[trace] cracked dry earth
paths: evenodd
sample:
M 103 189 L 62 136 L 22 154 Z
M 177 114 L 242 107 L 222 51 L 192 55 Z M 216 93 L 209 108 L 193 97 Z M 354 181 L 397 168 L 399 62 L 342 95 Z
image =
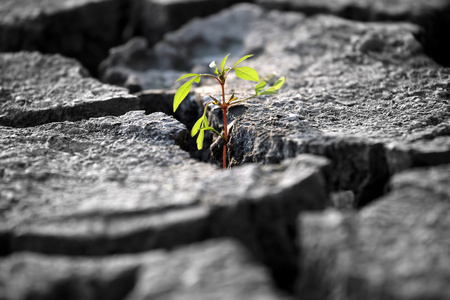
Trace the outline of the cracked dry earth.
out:
M 450 255 L 450 69 L 442 53 L 450 4 L 446 0 L 405 2 L 261 0 L 229 6 L 237 1 L 203 1 L 196 20 L 181 12 L 200 7 L 191 1 L 112 1 L 100 0 L 39 2 L 24 0 L 0 3 L 0 182 L 0 300 L 30 299 L 318 299 L 450 299 Z M 246 62 L 269 81 L 286 75 L 286 83 L 277 96 L 259 97 L 230 110 L 229 170 L 223 171 L 217 163 L 222 160 L 221 145 L 209 134 L 205 151 L 197 152 L 189 132 L 207 96 L 221 93 L 208 79 L 195 89 L 174 115 L 171 110 L 176 78 L 187 72 L 206 72 L 209 61 L 219 60 L 231 51 L 230 62 L 250 52 L 256 55 Z M 227 85 L 240 96 L 250 95 L 252 86 L 231 77 Z M 220 130 L 222 115 L 215 109 L 207 111 L 211 123 Z M 179 14 L 179 24 L 171 20 Z

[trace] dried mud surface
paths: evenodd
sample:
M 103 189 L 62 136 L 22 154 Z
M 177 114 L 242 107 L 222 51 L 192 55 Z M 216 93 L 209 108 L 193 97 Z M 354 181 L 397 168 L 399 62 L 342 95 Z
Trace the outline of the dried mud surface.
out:
M 4 1 L 0 6 L 0 51 L 0 79 L 0 298 L 5 299 L 325 299 L 447 299 L 450 274 L 448 233 L 450 141 L 450 70 L 442 65 L 441 57 L 429 49 L 446 48 L 440 31 L 449 7 L 445 1 L 392 2 L 259 0 L 256 4 L 239 4 L 176 28 L 193 16 L 185 14 L 200 5 L 199 17 L 229 5 L 234 1 L 129 1 Z M 261 78 L 273 84 L 279 76 L 286 76 L 286 83 L 277 96 L 259 96 L 229 111 L 228 171 L 220 169 L 222 141 L 208 134 L 203 152 L 197 150 L 189 131 L 209 94 L 221 97 L 213 80 L 202 80 L 175 114 L 172 109 L 173 94 L 180 84 L 173 81 L 185 72 L 209 72 L 209 61 L 219 61 L 230 52 L 229 64 L 248 53 L 256 54 L 244 63 L 258 71 Z M 230 75 L 226 87 L 240 97 L 251 96 L 253 85 Z M 210 124 L 221 131 L 223 115 L 215 108 L 207 111 Z M 61 19 L 78 21 L 68 28 Z M 152 11 L 159 18 L 142 19 Z M 103 82 L 90 76 L 87 70 L 99 76 Z M 139 31 L 143 36 L 129 39 Z M 83 65 L 66 55 L 79 58 Z M 180 20 L 170 21 L 178 13 Z

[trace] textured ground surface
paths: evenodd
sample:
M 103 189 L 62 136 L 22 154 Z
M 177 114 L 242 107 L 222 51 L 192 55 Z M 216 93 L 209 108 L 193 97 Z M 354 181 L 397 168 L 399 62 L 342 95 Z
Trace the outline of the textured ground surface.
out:
M 1 79 L 1 89 L 2 101 L 0 105 L 1 112 L 0 119 L 0 124 L 10 126 L 30 126 L 59 121 L 70 120 L 75 120 L 108 115 L 119 115 L 131 110 L 139 109 L 138 98 L 130 95 L 125 89 L 101 84 L 96 80 L 88 76 L 86 71 L 76 62 L 58 55 L 48 56 L 43 56 L 35 52 L 33 53 L 20 52 L 20 53 L 0 54 L 0 66 L 2 70 Z
M 449 165 L 406 171 L 394 176 L 391 182 L 392 191 L 376 202 L 366 207 L 358 214 L 344 214 L 334 211 L 302 215 L 299 220 L 300 245 L 306 255 L 301 258 L 300 264 L 303 268 L 303 281 L 299 281 L 300 295 L 311 290 L 302 291 L 302 287 L 308 287 L 310 283 L 322 282 L 322 289 L 309 296 L 313 299 L 356 299 L 360 298 L 381 299 L 447 299 L 450 295 L 446 287 L 450 278 L 450 260 L 448 254 L 450 243 L 448 236 L 449 222 L 450 170 Z
M 230 139 L 230 157 L 233 165 L 251 162 L 276 163 L 287 157 L 306 152 L 328 156 L 333 162 L 336 170 L 333 182 L 335 189 L 351 189 L 356 193 L 358 200 L 364 203 L 379 195 L 388 175 L 405 168 L 449 162 L 449 141 L 447 137 L 450 130 L 449 117 L 449 70 L 438 65 L 425 55 L 421 46 L 413 37 L 419 28 L 410 24 L 357 23 L 330 16 L 307 17 L 297 13 L 264 12 L 258 7 L 244 5 L 223 13 L 220 17 L 232 20 L 245 14 L 256 16 L 242 43 L 246 53 L 258 53 L 258 57 L 248 61 L 249 65 L 259 70 L 262 77 L 270 77 L 278 74 L 287 76 L 286 85 L 277 97 L 261 97 L 249 102 L 237 111 Z M 193 43 L 197 44 L 196 28 L 201 21 L 203 27 L 214 26 L 214 18 L 192 23 L 169 36 L 157 46 L 162 48 L 174 45 L 179 53 L 189 52 Z M 200 99 L 210 93 L 219 98 L 219 91 L 205 87 L 196 91 Z M 231 79 L 230 83 L 232 90 L 245 89 L 250 86 Z M 218 146 L 212 150 L 220 162 L 221 151 Z M 183 42 L 175 43 L 178 35 Z M 238 96 L 244 96 L 246 92 L 237 92 Z M 222 121 L 212 118 L 219 126 Z M 193 59 L 192 63 L 196 69 L 198 64 Z
M 328 14 L 337 15 L 348 19 L 364 21 L 382 21 L 386 22 L 397 21 L 405 21 L 417 24 L 422 28 L 421 32 L 416 37 L 424 43 L 425 52 L 443 65 L 450 66 L 450 59 L 448 55 L 450 48 L 450 42 L 446 39 L 440 39 L 450 28 L 450 1 L 446 0 L 418 0 L 414 1 L 406 0 L 399 0 L 395 1 L 385 0 L 372 1 L 368 0 L 335 0 L 331 1 L 323 0 L 256 0 L 256 2 L 267 8 L 302 12 L 309 15 L 316 14 Z
M 118 117 L 104 117 L 75 122 L 56 122 L 35 127 L 21 128 L 1 127 L 1 175 L 2 218 L 1 227 L 1 252 L 5 254 L 23 251 L 68 255 L 104 255 L 144 251 L 157 248 L 170 248 L 215 237 L 233 237 L 245 244 L 255 257 L 270 266 L 275 275 L 284 277 L 286 272 L 295 273 L 296 252 L 291 235 L 297 213 L 305 209 L 317 210 L 325 207 L 328 202 L 328 161 L 323 158 L 305 156 L 275 167 L 251 165 L 224 172 L 212 165 L 192 160 L 184 150 L 187 130 L 179 121 L 162 113 L 144 115 L 144 111 L 133 111 Z M 30 59 L 34 59 L 35 54 L 30 54 Z
M 0 260 L 1 278 L 10 285 L 0 287 L 0 292 L 5 299 L 132 299 L 265 299 L 287 299 L 271 288 L 269 277 L 265 269 L 257 265 L 241 247 L 230 241 L 224 240 L 214 240 L 207 243 L 184 247 L 174 251 L 166 252 L 162 251 L 146 252 L 135 255 L 118 255 L 111 257 L 97 259 L 87 258 L 71 258 L 29 253 L 14 254 L 7 259 Z
M 161 37 L 194 16 L 189 11 L 204 15 L 229 5 L 234 1 L 117 1 L 3 1 L 0 5 L 0 49 L 0 76 L 0 299 L 9 299 L 362 299 L 449 299 L 447 284 L 450 279 L 449 229 L 450 99 L 450 70 L 442 65 L 444 47 L 448 1 L 374 1 L 319 1 L 259 0 L 259 5 L 243 4 L 191 22 Z M 209 72 L 209 61 L 219 61 L 231 51 L 230 63 L 251 52 L 256 55 L 245 63 L 258 70 L 260 77 L 272 82 L 284 75 L 288 81 L 277 96 L 258 97 L 229 111 L 231 127 L 228 157 L 232 169 L 222 171 L 215 161 L 222 161 L 220 142 L 208 135 L 204 152 L 197 151 L 188 131 L 202 110 L 201 105 L 208 94 L 221 97 L 213 81 L 203 80 L 174 115 L 172 105 L 176 78 L 186 72 Z M 230 76 L 226 86 L 240 97 L 251 94 L 252 85 Z M 211 124 L 221 131 L 222 115 L 215 109 L 208 112 Z M 109 56 L 99 65 L 107 50 L 137 33 L 144 35 L 111 50 Z M 81 64 L 60 54 L 78 58 L 93 74 L 98 73 L 103 83 L 91 77 Z M 19 51 L 23 49 L 62 53 L 54 55 Z

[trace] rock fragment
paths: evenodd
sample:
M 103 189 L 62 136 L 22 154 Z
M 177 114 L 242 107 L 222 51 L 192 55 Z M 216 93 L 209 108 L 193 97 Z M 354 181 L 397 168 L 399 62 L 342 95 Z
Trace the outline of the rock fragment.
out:
M 390 173 L 394 173 L 405 170 L 410 168 L 419 167 L 439 165 L 449 163 L 450 155 L 450 139 L 448 135 L 443 136 L 438 136 L 429 140 L 427 139 L 421 139 L 416 141 L 392 143 L 387 145 L 387 159 L 390 170 Z
M 100 79 L 104 82 L 115 85 L 127 87 L 132 92 L 138 92 L 143 90 L 156 89 L 168 89 L 173 86 L 176 80 L 184 74 L 180 71 L 163 69 L 158 67 L 158 62 L 161 57 L 157 58 L 146 39 L 139 37 L 135 37 L 123 45 L 111 49 L 109 55 L 99 66 Z
M 75 258 L 27 253 L 16 254 L 0 260 L 0 292 L 4 300 L 36 299 L 78 299 L 82 300 L 97 299 L 125 299 L 129 300 L 148 299 L 259 299 L 287 299 L 272 286 L 266 269 L 258 265 L 254 261 L 241 246 L 230 240 L 213 240 L 208 242 L 179 248 L 169 252 L 157 251 L 147 252 L 135 255 L 118 255 L 99 258 Z
M 40 125 L 51 122 L 72 121 L 109 115 L 119 115 L 131 110 L 139 110 L 139 99 L 129 94 L 125 89 L 103 84 L 90 77 L 83 67 L 75 61 L 58 55 L 43 55 L 37 52 L 20 52 L 16 53 L 4 53 L 0 55 L 1 78 L 0 95 L 1 99 L 0 108 L 1 112 L 0 119 L 0 125 L 19 127 Z
M 249 4 L 241 4 L 205 19 L 192 22 L 171 34 L 154 48 L 148 50 L 154 54 L 160 49 L 174 49 L 175 57 L 183 57 L 194 67 L 189 71 L 198 72 L 195 52 L 205 56 L 199 49 L 219 49 L 221 44 L 220 37 L 210 40 L 206 38 L 208 31 L 198 38 L 195 28 L 215 28 L 227 20 L 240 19 L 244 15 L 248 25 L 242 27 L 236 43 L 244 54 L 255 53 L 255 57 L 246 61 L 247 65 L 256 68 L 262 78 L 271 82 L 284 75 L 288 78 L 278 97 L 256 98 L 236 109 L 238 113 L 230 112 L 230 121 L 234 120 L 230 135 L 229 156 L 232 166 L 250 162 L 277 163 L 284 159 L 303 153 L 325 155 L 333 161 L 336 176 L 332 181 L 334 190 L 352 190 L 355 196 L 355 205 L 360 206 L 381 195 L 389 175 L 403 168 L 397 164 L 413 167 L 425 164 L 398 162 L 397 155 L 408 161 L 406 150 L 396 151 L 403 147 L 413 147 L 417 163 L 424 147 L 419 147 L 420 142 L 431 145 L 435 139 L 448 133 L 450 91 L 449 70 L 441 67 L 424 54 L 423 46 L 415 38 L 420 32 L 420 27 L 406 23 L 364 23 L 346 20 L 332 16 L 315 16 L 307 18 L 303 14 L 294 12 L 264 11 L 260 7 Z M 250 96 L 252 92 L 251 84 L 230 78 L 227 83 L 229 89 L 235 91 L 238 97 Z M 207 81 L 202 82 L 203 86 L 196 90 L 196 99 L 201 101 L 210 94 L 220 97 L 220 90 L 209 86 Z M 221 115 L 211 110 L 210 123 L 218 129 L 221 125 Z M 217 162 L 221 160 L 220 142 L 212 144 L 212 152 Z M 447 149 L 443 143 L 438 152 L 442 154 L 439 163 L 448 162 Z M 218 50 L 213 50 L 215 60 L 221 59 Z M 168 60 L 167 67 L 171 68 L 175 65 L 173 60 Z M 199 41 L 209 40 L 209 46 L 204 46 Z M 207 66 L 212 57 L 201 65 Z
M 373 2 L 366 0 L 340 0 L 331 2 L 323 0 L 313 1 L 315 0 L 303 0 L 299 1 L 291 0 L 257 0 L 256 2 L 267 8 L 272 8 L 287 10 L 293 10 L 309 14 L 313 14 L 317 13 L 338 15 L 342 17 L 358 20 L 375 21 L 385 20 L 408 21 L 415 17 L 430 14 L 444 10 L 449 3 L 444 0 L 426 1 L 422 0 L 416 1 L 413 6 L 408 0 L 393 1 L 385 0 L 381 0 Z
M 146 39 L 150 44 L 154 44 L 160 41 L 164 34 L 173 31 L 177 29 L 195 17 L 204 17 L 211 14 L 216 13 L 233 4 L 242 1 L 236 0 L 202 0 L 198 1 L 188 0 L 144 0 L 141 4 L 141 9 L 138 14 L 140 21 L 140 29 Z
M 176 29 L 194 17 L 203 17 L 216 12 L 240 0 L 222 0 L 218 1 L 206 0 L 169 0 L 132 0 L 128 1 L 118 0 L 84 0 L 80 1 L 60 0 L 47 0 L 38 2 L 31 0 L 4 0 L 0 5 L 0 52 L 33 51 L 39 51 L 45 53 L 59 53 L 65 56 L 78 59 L 93 75 L 97 75 L 98 63 L 108 56 L 108 50 L 136 35 L 143 36 L 152 45 L 159 41 L 165 33 Z
M 302 297 L 311 296 L 311 299 L 341 299 L 369 297 L 373 299 L 445 299 L 450 296 L 447 284 L 450 277 L 450 264 L 448 232 L 450 228 L 450 180 L 450 169 L 449 164 L 435 167 L 408 170 L 395 175 L 391 182 L 392 191 L 371 204 L 358 213 L 343 213 L 335 211 L 328 211 L 317 214 L 302 214 L 299 219 L 299 238 L 302 255 L 300 259 L 302 279 L 299 283 Z
M 2 253 L 29 251 L 51 254 L 99 256 L 120 253 L 133 253 L 159 248 L 169 249 L 178 246 L 217 237 L 232 237 L 242 242 L 258 260 L 270 267 L 277 277 L 282 273 L 286 285 L 290 285 L 295 275 L 296 250 L 292 237 L 297 212 L 322 209 L 329 203 L 328 197 L 330 170 L 326 159 L 307 155 L 273 166 L 248 165 L 224 172 L 215 166 L 193 160 L 182 148 L 187 133 L 184 125 L 162 113 L 145 114 L 141 111 L 128 113 L 119 117 L 105 117 L 74 122 L 51 123 L 31 128 L 1 128 L 0 164 L 2 168 L 1 197 L 3 203 L 1 229 Z
M 390 148 L 390 143 L 422 143 L 432 148 L 433 140 L 448 133 L 447 125 L 450 115 L 448 104 L 450 100 L 449 87 L 449 70 L 439 66 L 426 56 L 414 36 L 419 30 L 416 26 L 409 24 L 358 23 L 331 16 L 317 16 L 306 19 L 302 14 L 272 11 L 253 24 L 244 41 L 247 52 L 259 53 L 258 57 L 248 60 L 248 65 L 257 69 L 263 79 L 285 75 L 288 80 L 278 96 L 256 98 L 244 104 L 244 113 L 234 118 L 233 127 L 230 137 L 230 156 L 233 164 L 253 162 L 275 163 L 304 152 L 328 156 L 334 163 L 336 177 L 333 184 L 335 190 L 352 190 L 355 194 L 357 205 L 362 205 L 382 194 L 387 179 L 396 169 Z M 231 88 L 242 92 L 238 96 L 252 95 L 249 86 L 229 80 Z M 449 163 L 445 144 L 441 143 L 439 163 Z M 220 117 L 211 115 L 212 119 L 212 124 L 221 124 Z M 198 89 L 200 99 L 207 95 L 203 90 Z M 416 146 L 414 151 L 423 152 L 424 147 Z M 221 153 L 215 151 L 216 159 L 221 160 Z M 416 167 L 425 164 L 409 164 Z
M 339 16 L 345 18 L 360 21 L 381 22 L 410 22 L 418 25 L 422 27 L 423 31 L 416 35 L 424 46 L 426 53 L 445 66 L 450 66 L 450 60 L 447 54 L 450 48 L 450 44 L 447 39 L 442 38 L 450 28 L 448 20 L 450 13 L 450 5 L 448 1 L 444 0 L 436 0 L 432 1 L 422 0 L 411 2 L 407 0 L 394 1 L 384 0 L 371 1 L 369 0 L 345 0 L 333 1 L 321 0 L 317 1 L 313 0 L 256 0 L 257 3 L 268 9 L 275 9 L 301 12 L 309 15 L 316 14 L 330 14 Z
M 193 68 L 197 72 L 204 73 L 209 71 L 207 67 L 211 61 L 222 59 L 226 54 L 231 53 L 230 61 L 244 55 L 243 41 L 250 28 L 252 23 L 263 16 L 263 10 L 258 6 L 247 4 L 237 4 L 212 16 L 193 20 L 179 29 L 165 35 L 163 39 L 154 45 L 149 44 L 143 39 L 136 38 L 121 46 L 113 49 L 108 57 L 100 64 L 100 78 L 105 82 L 117 84 L 121 86 L 127 86 L 129 82 L 136 82 L 140 90 L 177 87 L 174 81 L 185 72 Z
M 25 50 L 32 51 L 38 51 L 46 53 L 59 53 L 66 56 L 76 58 L 81 61 L 83 65 L 87 67 L 92 74 L 96 74 L 98 64 L 107 54 L 109 48 L 120 43 L 124 37 L 126 28 L 133 24 L 124 24 L 129 21 L 134 1 L 106 0 L 85 0 L 79 1 L 61 0 L 47 0 L 43 1 L 25 0 L 6 0 L 1 2 L 0 7 L 0 52 L 9 52 Z

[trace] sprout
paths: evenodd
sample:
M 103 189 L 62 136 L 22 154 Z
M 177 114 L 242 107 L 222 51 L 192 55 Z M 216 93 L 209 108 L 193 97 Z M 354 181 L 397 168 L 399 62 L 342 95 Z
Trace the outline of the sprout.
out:
M 203 147 L 204 135 L 204 131 L 211 131 L 215 133 L 224 140 L 223 151 L 223 169 L 226 169 L 226 161 L 228 137 L 227 112 L 228 108 L 258 96 L 267 95 L 275 95 L 285 82 L 285 77 L 280 78 L 274 85 L 264 90 L 267 84 L 265 81 L 260 81 L 257 71 L 250 67 L 236 67 L 242 62 L 254 55 L 247 55 L 238 60 L 232 67 L 226 68 L 225 65 L 229 54 L 221 61 L 221 68 L 220 73 L 214 60 L 208 66 L 214 70 L 215 75 L 209 74 L 201 74 L 191 73 L 181 76 L 177 81 L 188 78 L 191 78 L 186 82 L 180 86 L 175 95 L 174 99 L 173 108 L 174 112 L 189 93 L 193 83 L 199 83 L 202 77 L 210 77 L 216 79 L 221 86 L 222 90 L 222 99 L 220 100 L 209 95 L 212 100 L 208 102 L 205 106 L 203 114 L 194 125 L 191 131 L 191 137 L 197 136 L 197 146 L 200 151 Z M 249 98 L 240 99 L 233 93 L 227 102 L 224 88 L 227 77 L 231 71 L 235 72 L 236 76 L 242 79 L 259 83 L 255 86 L 255 94 Z M 206 115 L 207 107 L 211 104 L 219 106 L 223 112 L 224 120 L 223 133 L 219 133 L 215 128 L 209 126 Z

